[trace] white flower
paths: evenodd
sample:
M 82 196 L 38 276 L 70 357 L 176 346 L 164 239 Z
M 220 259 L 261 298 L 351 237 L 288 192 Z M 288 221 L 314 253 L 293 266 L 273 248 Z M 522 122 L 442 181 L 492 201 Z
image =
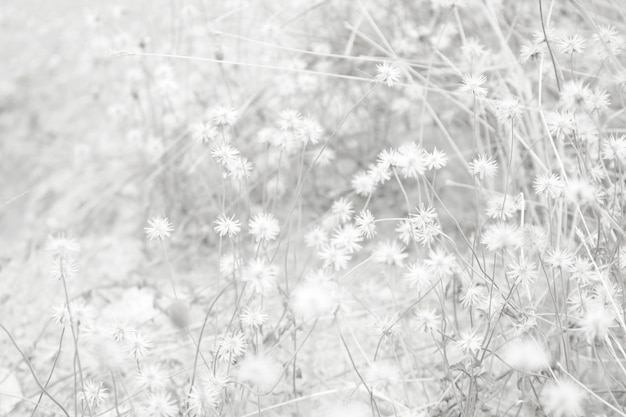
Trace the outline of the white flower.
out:
M 390 336 L 395 334 L 400 320 L 399 314 L 395 313 L 393 314 L 386 314 L 383 318 L 375 317 L 369 326 L 372 334 L 376 335 L 377 337 Z
M 149 226 L 144 229 L 147 236 L 150 240 L 160 239 L 161 240 L 169 237 L 173 229 L 172 225 L 169 220 L 165 217 L 156 216 L 148 220 L 148 224 Z
M 549 112 L 546 116 L 546 123 L 551 134 L 559 138 L 562 138 L 571 134 L 573 130 L 574 126 L 576 126 L 575 120 L 573 114 L 569 112 Z
M 394 240 L 387 240 L 377 244 L 372 254 L 372 261 L 383 264 L 398 267 L 402 267 L 404 263 L 404 259 L 408 257 L 408 254 L 404 252 L 405 247 Z
M 252 309 L 246 305 L 243 312 L 242 312 L 239 317 L 242 325 L 246 327 L 253 328 L 259 328 L 263 326 L 266 322 L 269 316 L 260 309 Z
M 504 351 L 502 356 L 505 363 L 518 370 L 525 372 L 538 372 L 548 367 L 549 365 L 549 356 L 546 350 L 533 340 L 524 338 L 520 340 L 513 340 L 505 346 Z
M 133 332 L 130 336 L 126 344 L 125 348 L 130 356 L 134 358 L 137 361 L 143 360 L 149 353 L 150 349 L 154 346 L 151 340 L 146 337 L 140 332 Z
M 436 311 L 432 310 L 418 310 L 415 314 L 415 322 L 414 324 L 416 329 L 422 332 L 429 333 L 436 331 L 440 327 L 441 323 L 441 318 Z
M 350 253 L 346 249 L 342 247 L 337 247 L 334 245 L 324 245 L 318 252 L 318 257 L 324 261 L 324 269 L 332 266 L 335 271 L 339 271 L 348 267 L 348 263 L 351 259 Z
M 237 120 L 239 115 L 237 110 L 233 108 L 221 105 L 219 105 L 214 107 L 209 110 L 209 115 L 214 125 L 219 126 L 224 126 L 228 125 L 230 126 L 234 125 Z
M 290 303 L 296 316 L 301 317 L 306 320 L 319 315 L 328 314 L 332 314 L 338 306 L 337 295 L 337 285 L 333 282 L 327 282 L 321 281 L 319 282 L 308 282 L 295 288 L 291 295 L 291 299 Z
M 462 81 L 459 90 L 464 93 L 470 93 L 477 97 L 485 97 L 487 93 L 487 89 L 483 85 L 487 82 L 487 78 L 482 74 L 463 74 Z
M 426 265 L 422 262 L 418 262 L 412 263 L 407 266 L 407 272 L 404 273 L 403 277 L 408 283 L 412 287 L 416 288 L 420 292 L 424 291 L 430 287 L 432 283 L 432 273 Z
M 523 244 L 523 237 L 521 232 L 516 226 L 505 223 L 500 223 L 498 224 L 492 224 L 487 227 L 481 239 L 481 243 L 486 246 L 488 250 L 493 251 L 517 249 Z
M 368 168 L 367 173 L 373 180 L 375 185 L 383 184 L 391 178 L 391 171 L 389 166 L 385 166 L 379 163 L 377 164 L 371 164 Z
M 608 109 L 611 103 L 610 96 L 607 91 L 601 88 L 594 88 L 585 98 L 585 103 L 584 101 L 585 108 L 589 113 L 596 112 L 602 112 Z
M 350 223 L 347 223 L 338 228 L 334 233 L 331 240 L 332 245 L 338 248 L 345 249 L 349 253 L 353 253 L 358 251 L 361 249 L 361 245 L 358 243 L 363 240 L 363 236 L 357 227 Z
M 569 81 L 564 83 L 560 96 L 559 101 L 563 109 L 573 111 L 581 109 L 584 105 L 591 93 L 591 89 L 581 81 Z
M 211 155 L 222 167 L 226 168 L 233 165 L 239 161 L 239 150 L 224 141 L 220 141 L 213 146 L 211 150 Z
M 377 184 L 377 179 L 372 175 L 368 172 L 362 171 L 354 175 L 351 181 L 351 185 L 357 195 L 367 197 L 371 195 L 375 191 Z
M 537 194 L 541 194 L 551 198 L 555 198 L 561 195 L 563 192 L 565 185 L 559 175 L 555 173 L 550 174 L 541 174 L 537 175 L 533 185 L 534 189 Z
M 237 332 L 230 334 L 226 334 L 220 337 L 216 347 L 216 351 L 218 356 L 222 361 L 234 363 L 236 359 L 244 354 L 247 349 L 247 343 L 244 336 L 241 332 Z
M 163 389 L 167 383 L 168 379 L 168 375 L 167 374 L 162 367 L 162 366 L 157 363 L 151 363 L 142 367 L 137 378 L 138 383 L 143 387 L 147 388 L 151 391 L 155 391 Z
M 570 178 L 564 190 L 564 195 L 569 202 L 580 205 L 590 204 L 598 200 L 598 191 L 596 187 L 586 179 L 582 179 Z
M 456 260 L 455 256 L 448 253 L 443 248 L 439 248 L 434 251 L 430 251 L 428 259 L 424 263 L 429 269 L 435 278 L 447 278 L 451 276 L 457 268 Z
M 47 242 L 46 246 L 46 250 L 51 254 L 53 258 L 58 259 L 71 259 L 75 256 L 80 252 L 80 246 L 77 241 L 71 238 L 68 238 L 62 235 L 55 236 L 49 236 Z
M 88 409 L 93 411 L 102 405 L 110 395 L 107 391 L 107 388 L 104 387 L 102 383 L 97 383 L 90 379 L 86 379 L 84 385 L 84 389 L 80 393 L 80 399 L 84 402 Z
M 148 397 L 141 408 L 141 412 L 145 415 L 153 417 L 175 417 L 178 413 L 178 407 L 174 401 L 171 398 L 170 394 L 163 392 L 153 392 L 148 395 Z
M 580 54 L 585 50 L 586 42 L 584 38 L 577 34 L 575 35 L 560 39 L 556 42 L 559 50 L 562 54 L 572 55 L 575 53 Z
M 545 53 L 546 49 L 544 42 L 539 42 L 526 40 L 523 44 L 520 49 L 520 62 L 523 64 L 529 61 L 533 60 L 537 60 Z
M 268 241 L 275 240 L 280 231 L 280 226 L 278 220 L 270 213 L 259 213 L 249 220 L 249 233 L 255 238 L 257 242 L 263 240 Z
M 248 382 L 258 390 L 263 391 L 270 390 L 281 378 L 283 370 L 281 365 L 275 360 L 268 356 L 256 355 L 258 356 L 247 356 L 241 363 L 237 373 L 238 379 Z
M 52 310 L 52 318 L 59 326 L 64 326 L 70 323 L 70 317 L 73 321 L 73 324 L 79 324 L 82 329 L 90 329 L 92 328 L 95 316 L 95 312 L 93 308 L 88 305 L 81 298 L 70 302 L 69 307 L 64 303 L 55 306 Z
M 448 156 L 442 151 L 435 148 L 431 153 L 426 153 L 425 160 L 427 166 L 429 170 L 436 170 L 440 169 L 446 165 L 448 161 Z
M 523 258 L 521 258 L 518 263 L 512 262 L 510 268 L 507 272 L 507 276 L 510 276 L 516 282 L 522 282 L 528 284 L 532 283 L 536 280 L 538 273 L 537 267 L 534 263 L 530 262 Z
M 598 33 L 593 35 L 594 40 L 598 46 L 597 51 L 598 56 L 602 59 L 605 59 L 611 56 L 616 56 L 620 55 L 624 44 L 624 39 L 614 27 L 610 25 L 601 25 L 599 28 Z
M 614 324 L 616 317 L 614 310 L 612 308 L 605 306 L 604 300 L 599 300 L 594 298 L 590 298 L 584 301 L 584 315 L 579 319 L 578 323 L 581 329 L 589 341 L 600 340 L 604 340 L 609 331 L 609 328 Z
M 312 248 L 319 249 L 325 245 L 328 241 L 328 235 L 326 231 L 320 226 L 316 226 L 310 231 L 305 235 L 304 239 L 306 246 Z
M 221 398 L 221 389 L 213 384 L 198 384 L 193 386 L 189 399 L 189 409 L 195 411 L 196 415 L 210 415 L 210 412 L 216 408 L 220 404 Z
M 551 417 L 577 417 L 582 416 L 584 412 L 583 407 L 583 403 L 586 397 L 586 393 L 574 382 L 566 380 L 547 382 L 541 393 L 540 400 L 544 412 Z
M 241 230 L 241 224 L 239 220 L 235 219 L 235 216 L 228 217 L 224 214 L 220 214 L 217 219 L 214 223 L 215 224 L 214 229 L 216 233 L 223 237 L 227 235 L 232 238 L 237 235 Z
M 206 123 L 201 122 L 194 124 L 190 127 L 191 136 L 193 140 L 199 143 L 209 143 L 217 137 L 218 133 L 217 129 L 213 125 Z
M 224 168 L 226 176 L 232 179 L 240 181 L 250 177 L 253 167 L 251 163 L 247 158 L 243 157 L 237 157 L 227 164 Z
M 489 198 L 485 212 L 487 216 L 494 219 L 507 220 L 515 216 L 516 212 L 524 208 L 523 201 L 517 197 L 509 195 L 494 195 L 493 197 Z
M 376 228 L 375 219 L 370 210 L 363 210 L 355 219 L 355 224 L 360 233 L 366 238 L 370 239 L 376 235 Z
M 275 287 L 279 269 L 276 265 L 268 264 L 262 259 L 252 259 L 243 270 L 241 276 L 242 281 L 248 283 L 254 293 L 266 294 Z
M 521 105 L 517 99 L 505 99 L 503 100 L 499 100 L 494 103 L 495 113 L 497 120 L 502 123 L 506 123 L 510 124 L 511 120 L 514 120 L 518 118 L 522 112 Z
M 278 126 L 281 131 L 293 131 L 300 125 L 302 117 L 300 113 L 296 110 L 290 109 L 282 110 L 279 115 Z
M 545 259 L 546 263 L 553 268 L 568 270 L 574 262 L 574 256 L 571 252 L 558 248 L 550 250 Z
M 486 296 L 484 287 L 479 285 L 470 285 L 460 300 L 463 307 L 468 308 L 472 307 L 475 308 L 480 305 L 487 298 Z
M 317 120 L 310 117 L 306 117 L 297 125 L 296 133 L 301 140 L 305 143 L 310 143 L 314 145 L 318 143 L 324 133 L 324 130 Z
M 495 176 L 497 172 L 498 164 L 492 158 L 485 155 L 480 155 L 471 162 L 469 166 L 470 173 L 478 177 L 482 180 L 485 178 L 491 178 Z
M 612 135 L 607 139 L 602 142 L 602 148 L 601 155 L 603 159 L 617 161 L 623 164 L 626 163 L 626 136 L 614 137 L 616 136 Z
M 394 164 L 398 167 L 405 178 L 412 178 L 416 179 L 424 174 L 427 168 L 428 160 L 428 155 L 426 151 L 413 142 L 400 146 L 397 152 L 397 156 Z
M 463 332 L 460 338 L 456 341 L 455 345 L 462 351 L 467 354 L 476 354 L 481 348 L 482 338 L 476 334 L 474 330 Z
M 52 265 L 50 271 L 50 275 L 53 279 L 60 280 L 65 279 L 69 279 L 73 278 L 78 271 L 78 267 L 76 263 L 70 258 L 56 258 L 52 260 Z
M 354 203 L 346 198 L 340 198 L 334 202 L 331 208 L 332 215 L 338 216 L 337 217 L 341 223 L 346 223 L 351 219 L 354 212 Z
M 389 87 L 393 87 L 399 80 L 400 76 L 400 71 L 398 67 L 395 63 L 391 63 L 385 60 L 382 64 L 377 64 L 377 73 L 375 77 L 377 82 L 385 84 Z

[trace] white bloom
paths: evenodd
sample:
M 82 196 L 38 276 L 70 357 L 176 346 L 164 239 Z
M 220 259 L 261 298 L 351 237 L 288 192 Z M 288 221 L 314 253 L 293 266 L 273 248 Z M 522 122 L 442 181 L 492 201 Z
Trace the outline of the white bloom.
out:
M 381 64 L 377 64 L 377 73 L 375 78 L 378 83 L 385 83 L 388 87 L 392 87 L 400 80 L 400 71 L 397 64 L 385 61 Z
M 270 290 L 275 287 L 279 269 L 276 265 L 268 264 L 262 259 L 252 259 L 243 270 L 241 276 L 242 281 L 249 284 L 253 292 L 263 294 L 268 294 Z
M 144 229 L 147 236 L 150 240 L 161 239 L 161 240 L 169 237 L 173 229 L 172 225 L 169 220 L 165 217 L 156 216 L 148 220 L 148 224 L 149 226 Z
M 257 241 L 263 240 L 268 241 L 275 240 L 280 231 L 280 226 L 278 221 L 271 213 L 259 213 L 249 220 L 249 232 Z
M 262 392 L 270 390 L 273 386 L 277 384 L 281 377 L 283 372 L 282 367 L 276 360 L 269 356 L 264 356 L 258 355 L 256 356 L 248 356 L 242 361 L 236 374 L 239 379 L 249 383 L 258 390 Z
M 404 259 L 408 257 L 408 255 L 405 251 L 405 247 L 397 242 L 396 240 L 386 240 L 377 244 L 372 254 L 372 261 L 383 264 L 398 267 L 402 267 L 404 263 Z
M 301 317 L 306 320 L 310 318 L 322 315 L 332 314 L 337 307 L 337 284 L 330 282 L 309 282 L 305 284 L 297 287 L 292 291 L 291 305 L 296 315 Z
M 482 180 L 485 178 L 491 178 L 495 176 L 498 168 L 498 164 L 491 158 L 484 155 L 480 155 L 472 161 L 469 165 L 469 170 L 471 174 L 478 177 Z
M 233 362 L 247 351 L 247 342 L 242 332 L 235 332 L 234 333 L 222 335 L 217 342 L 216 351 L 217 355 L 222 361 L 235 363 Z
M 87 408 L 93 411 L 102 405 L 110 395 L 108 392 L 107 388 L 104 387 L 102 383 L 97 383 L 90 379 L 86 379 L 84 385 L 84 389 L 80 392 L 79 396 L 82 402 L 84 402 Z
M 583 403 L 586 398 L 586 393 L 574 382 L 566 380 L 547 382 L 543 389 L 540 398 L 540 402 L 545 413 L 552 417 L 578 417 L 583 415 Z
M 459 90 L 464 93 L 470 93 L 477 97 L 485 97 L 487 93 L 487 89 L 482 86 L 487 82 L 487 78 L 482 74 L 463 74 L 462 81 Z
M 351 219 L 354 212 L 354 203 L 346 198 L 340 198 L 334 202 L 331 208 L 332 215 L 338 216 L 337 217 L 341 223 L 346 223 Z
M 146 337 L 140 332 L 132 332 L 125 346 L 127 353 L 137 361 L 143 360 L 149 353 L 150 349 L 154 346 L 152 341 Z
M 549 366 L 549 356 L 546 350 L 542 347 L 534 340 L 525 338 L 520 340 L 511 340 L 505 347 L 502 356 L 504 361 L 513 368 L 525 372 L 530 372 L 537 373 Z
M 355 219 L 355 224 L 361 235 L 368 239 L 370 239 L 376 235 L 376 228 L 375 219 L 370 210 L 363 210 Z
M 235 236 L 240 232 L 241 228 L 241 224 L 239 220 L 235 219 L 235 215 L 229 217 L 223 214 L 220 214 L 217 219 L 214 223 L 215 224 L 214 229 L 216 233 L 223 237 L 227 235 L 231 238 Z

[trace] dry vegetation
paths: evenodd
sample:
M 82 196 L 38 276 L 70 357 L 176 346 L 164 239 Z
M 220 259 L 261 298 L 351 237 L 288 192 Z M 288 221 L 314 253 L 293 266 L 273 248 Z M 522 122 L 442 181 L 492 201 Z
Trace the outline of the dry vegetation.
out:
M 512 0 L 348 1 L 193 0 L 105 2 L 11 0 L 0 5 L 0 44 L 6 55 L 0 68 L 1 201 L 0 213 L 0 416 L 147 416 L 526 417 L 626 416 L 626 317 L 624 313 L 626 159 L 624 37 L 626 7 L 619 0 L 523 1 Z

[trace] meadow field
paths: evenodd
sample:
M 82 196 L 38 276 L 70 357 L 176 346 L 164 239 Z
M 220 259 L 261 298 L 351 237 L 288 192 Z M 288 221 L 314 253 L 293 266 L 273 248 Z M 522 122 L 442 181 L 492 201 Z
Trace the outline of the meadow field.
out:
M 626 207 L 626 4 L 620 0 L 325 0 L 314 1 L 226 0 L 4 0 L 0 5 L 0 298 L 0 416 L 53 417 L 626 417 Z

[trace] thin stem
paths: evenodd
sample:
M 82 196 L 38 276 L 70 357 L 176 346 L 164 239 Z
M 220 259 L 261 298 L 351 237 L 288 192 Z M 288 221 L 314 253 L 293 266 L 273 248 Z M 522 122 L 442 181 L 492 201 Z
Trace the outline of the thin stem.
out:
M 70 417 L 69 413 L 66 410 L 46 389 L 40 382 L 30 361 L 19 346 L 9 331 L 4 325 L 0 323 L 0 327 L 5 333 L 8 337 L 13 345 L 20 354 L 27 365 L 37 385 L 44 394 L 60 408 L 66 417 Z

